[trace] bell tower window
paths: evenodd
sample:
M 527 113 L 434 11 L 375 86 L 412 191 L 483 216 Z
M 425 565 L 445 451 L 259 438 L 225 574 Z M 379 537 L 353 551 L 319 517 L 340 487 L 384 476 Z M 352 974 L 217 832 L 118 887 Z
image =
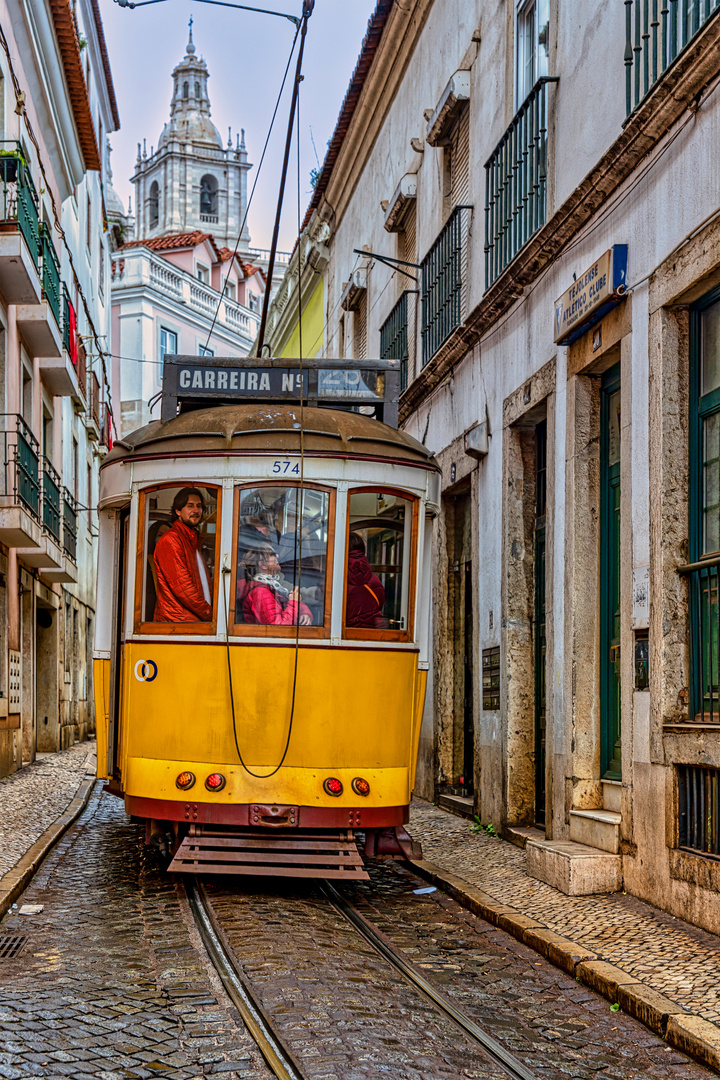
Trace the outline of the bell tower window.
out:
M 186 80 L 183 84 L 183 98 L 188 100 L 189 96 L 189 84 Z
M 218 183 L 216 178 L 210 174 L 206 174 L 201 178 L 200 185 L 200 215 L 201 221 L 212 223 L 217 223 L 218 219 Z
M 195 97 L 199 100 L 201 95 L 200 82 L 196 80 L 195 85 Z
M 153 181 L 150 188 L 149 199 L 149 224 L 150 228 L 157 227 L 159 220 L 159 187 L 157 181 Z

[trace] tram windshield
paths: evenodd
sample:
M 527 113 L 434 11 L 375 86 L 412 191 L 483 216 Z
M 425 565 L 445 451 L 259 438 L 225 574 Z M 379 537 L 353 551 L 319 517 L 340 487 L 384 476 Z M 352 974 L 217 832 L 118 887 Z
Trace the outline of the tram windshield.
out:
M 141 619 L 142 623 L 212 623 L 214 615 L 216 544 L 219 489 L 189 483 L 165 486 L 144 492 L 141 532 L 144 571 L 139 582 Z
M 244 626 L 282 626 L 321 627 L 325 625 L 330 492 L 311 487 L 300 488 L 296 486 L 259 486 L 239 489 L 235 622 Z
M 403 634 L 408 631 L 408 619 L 410 574 L 409 565 L 412 549 L 413 503 L 388 490 L 350 492 L 348 519 L 348 557 L 345 620 L 345 629 L 348 636 L 375 636 L 374 631 L 389 631 Z

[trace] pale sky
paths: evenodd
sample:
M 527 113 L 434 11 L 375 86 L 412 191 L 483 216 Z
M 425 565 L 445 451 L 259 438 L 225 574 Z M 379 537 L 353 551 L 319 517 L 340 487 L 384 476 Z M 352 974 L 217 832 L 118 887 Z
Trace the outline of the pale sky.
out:
M 188 36 L 188 19 L 193 16 L 193 35 L 198 55 L 207 60 L 210 76 L 208 84 L 212 119 L 226 142 L 229 124 L 234 134 L 244 127 L 249 161 L 258 165 L 295 31 L 291 21 L 189 0 L 170 0 L 135 9 L 121 8 L 111 0 L 100 0 L 121 124 L 121 131 L 111 134 L 113 185 L 127 207 L 138 142 L 147 139 L 147 150 L 156 145 L 167 118 L 172 91 L 171 71 L 184 55 Z M 315 9 L 309 20 L 300 97 L 301 149 L 301 213 L 303 217 L 311 195 L 309 175 L 316 162 L 310 130 L 321 164 L 344 97 L 375 2 L 371 0 L 316 0 Z M 248 218 L 253 247 L 270 247 L 289 109 L 290 75 Z M 297 160 L 295 143 L 292 148 L 279 242 L 279 250 L 291 250 L 297 234 Z M 248 0 L 249 5 L 300 15 L 301 0 Z M 257 171 L 249 172 L 248 193 Z

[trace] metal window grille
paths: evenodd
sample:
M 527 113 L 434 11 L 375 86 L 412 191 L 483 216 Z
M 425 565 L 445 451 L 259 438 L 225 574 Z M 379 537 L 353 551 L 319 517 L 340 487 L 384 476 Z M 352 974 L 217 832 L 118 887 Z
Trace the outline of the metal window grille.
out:
M 523 103 L 486 164 L 485 249 L 485 267 L 486 289 L 491 286 L 546 220 L 548 97 L 548 85 L 558 81 L 558 77 L 541 77 Z
M 42 463 L 42 478 L 43 524 L 47 531 L 59 542 L 61 541 L 61 508 L 60 479 L 59 475 L 47 458 L 43 456 Z
M 464 283 L 467 258 L 467 240 L 472 206 L 456 206 L 442 231 L 421 264 L 421 315 L 422 361 L 424 366 L 429 362 L 452 331 L 462 320 L 464 294 Z
M 77 540 L 77 506 L 74 498 L 67 488 L 63 488 L 63 548 L 67 555 L 74 561 L 76 561 Z
M 390 313 L 380 330 L 380 359 L 396 359 L 400 361 L 400 386 L 401 392 L 406 389 L 408 381 L 409 345 L 408 324 L 408 299 L 410 290 L 406 290 L 402 294 Z
M 697 853 L 720 858 L 720 769 L 701 766 L 678 765 L 677 769 L 678 785 L 678 847 Z
M 703 723 L 720 723 L 720 702 L 719 695 L 720 673 L 720 610 L 718 606 L 718 588 L 720 573 L 720 558 L 715 563 L 709 562 L 688 571 L 691 621 L 690 629 L 692 668 L 693 703 L 690 716 Z
M 4 222 L 16 222 L 19 229 L 25 240 L 36 267 L 39 261 L 40 251 L 40 241 L 38 199 L 29 169 L 25 161 L 20 143 L 16 141 L 0 140 L 0 219 Z
M 626 109 L 628 116 L 635 109 L 666 70 L 699 30 L 720 8 L 720 0 L 624 0 L 626 11 L 626 47 L 624 57 L 626 72 Z
M 52 310 L 57 325 L 60 326 L 61 296 L 60 266 L 47 222 L 41 222 L 42 251 L 42 287 L 43 295 Z

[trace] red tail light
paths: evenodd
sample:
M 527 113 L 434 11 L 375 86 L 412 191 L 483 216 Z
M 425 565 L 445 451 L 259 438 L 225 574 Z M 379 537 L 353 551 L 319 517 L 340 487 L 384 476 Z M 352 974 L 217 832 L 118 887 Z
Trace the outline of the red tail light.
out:
M 370 792 L 370 787 L 369 783 L 365 778 L 355 777 L 352 782 L 352 790 L 358 795 L 364 797 L 368 796 Z
M 196 783 L 196 776 L 190 771 L 184 771 L 179 774 L 176 779 L 176 786 L 182 790 L 188 790 Z
M 205 782 L 206 789 L 213 791 L 219 791 L 223 789 L 225 785 L 225 778 L 222 774 L 216 773 L 212 773 L 207 778 Z
M 323 786 L 326 793 L 332 796 L 340 796 L 343 792 L 343 785 L 341 781 L 334 777 L 329 777 L 324 781 Z

